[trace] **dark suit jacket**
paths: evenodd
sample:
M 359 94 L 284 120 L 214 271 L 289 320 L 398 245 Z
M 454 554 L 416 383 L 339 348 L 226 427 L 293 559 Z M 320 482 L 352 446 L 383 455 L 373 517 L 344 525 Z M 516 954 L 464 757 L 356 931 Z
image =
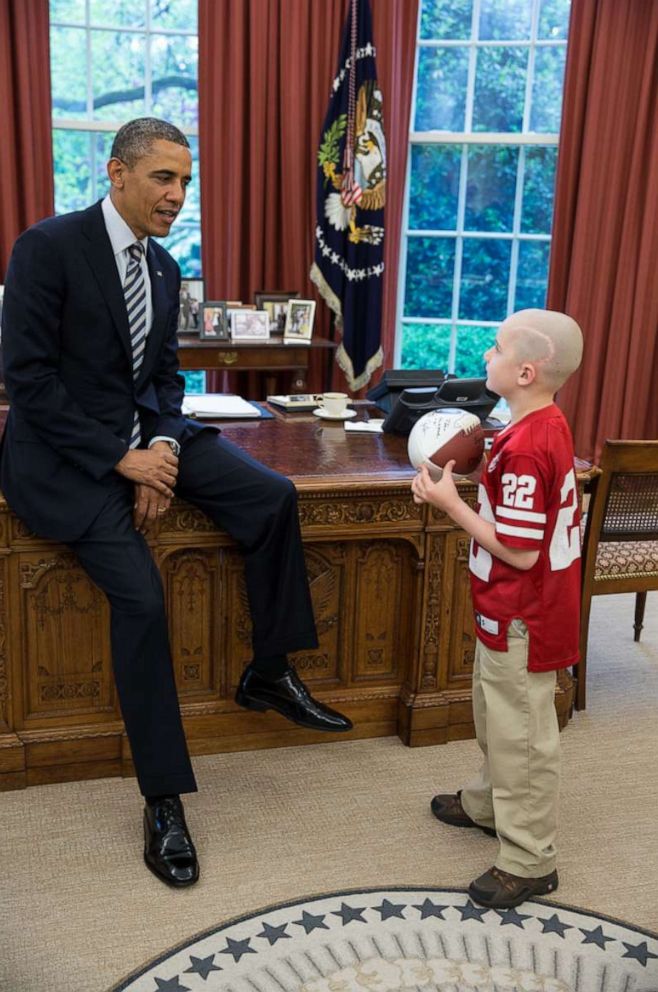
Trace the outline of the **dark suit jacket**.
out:
M 2 323 L 4 378 L 11 405 L 2 445 L 0 486 L 11 507 L 33 531 L 56 540 L 72 541 L 85 531 L 114 487 L 125 484 L 113 468 L 127 451 L 135 405 L 139 409 L 143 444 L 159 433 L 182 441 L 200 427 L 180 414 L 185 381 L 178 373 L 176 332 L 179 301 L 180 276 L 177 264 L 162 247 L 149 238 L 147 257 L 152 290 L 153 319 L 138 380 L 133 382 L 130 334 L 122 287 L 99 203 L 89 209 L 42 221 L 22 234 L 14 246 L 7 274 Z

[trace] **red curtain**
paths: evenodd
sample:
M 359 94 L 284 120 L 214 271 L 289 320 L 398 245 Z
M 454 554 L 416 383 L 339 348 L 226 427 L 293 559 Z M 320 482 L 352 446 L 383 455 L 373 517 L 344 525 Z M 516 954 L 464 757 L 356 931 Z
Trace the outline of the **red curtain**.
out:
M 582 326 L 586 345 L 582 368 L 559 393 L 559 402 L 572 426 L 578 456 L 597 461 L 605 438 L 641 439 L 658 437 L 658 403 L 655 396 L 658 377 L 658 63 L 658 4 L 639 0 L 573 0 L 566 69 L 563 116 L 556 185 L 555 215 L 547 306 L 570 313 Z
M 329 336 L 330 313 L 308 278 L 314 247 L 316 154 L 347 9 L 346 0 L 242 0 L 199 0 L 199 114 L 203 271 L 208 298 L 252 301 L 255 290 L 298 290 L 303 298 L 317 298 L 315 334 Z M 389 168 L 385 259 L 388 271 L 384 294 L 383 343 L 388 355 L 392 354 L 396 299 L 396 283 L 418 0 L 372 0 L 373 29 L 377 52 L 377 70 L 383 94 Z M 310 389 L 320 389 L 324 370 L 318 359 L 311 368 Z M 334 368 L 334 384 L 343 383 L 342 372 Z
M 19 233 L 36 221 L 54 213 L 49 37 L 49 0 L 0 0 L 0 102 L 4 116 L 3 138 L 0 144 L 0 281 L 3 281 L 12 246 Z

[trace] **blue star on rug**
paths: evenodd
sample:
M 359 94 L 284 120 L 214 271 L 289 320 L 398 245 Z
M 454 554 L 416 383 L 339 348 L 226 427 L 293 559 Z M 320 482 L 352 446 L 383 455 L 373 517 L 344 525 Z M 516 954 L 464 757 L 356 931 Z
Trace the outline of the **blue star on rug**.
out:
M 285 932 L 287 928 L 288 924 L 283 924 L 276 927 L 272 926 L 265 921 L 262 921 L 263 930 L 255 936 L 268 940 L 272 947 L 279 939 L 292 939 L 290 934 Z
M 214 954 L 202 959 L 190 955 L 191 967 L 185 969 L 185 973 L 196 974 L 200 975 L 205 981 L 211 972 L 223 970 L 220 967 L 214 964 Z
M 427 897 L 422 904 L 417 904 L 413 907 L 420 911 L 422 921 L 423 920 L 432 917 L 436 917 L 440 919 L 444 919 L 443 912 L 449 907 L 446 905 L 438 905 L 434 903 Z
M 624 945 L 627 949 L 623 956 L 624 957 L 637 959 L 645 968 L 650 957 L 658 959 L 658 955 L 648 950 L 647 942 L 645 941 L 638 945 L 632 945 L 624 942 Z
M 343 902 L 339 911 L 333 911 L 332 915 L 335 915 L 341 917 L 344 926 L 351 922 L 357 922 L 366 923 L 362 915 L 366 908 L 367 907 L 351 907 Z
M 394 904 L 385 898 L 379 907 L 372 907 L 375 911 L 380 913 L 382 921 L 395 917 L 404 919 L 404 914 L 405 904 Z
M 321 928 L 325 929 L 329 929 L 328 925 L 324 922 L 325 916 L 323 915 L 314 915 L 302 910 L 302 919 L 291 921 L 297 925 L 302 926 L 307 934 L 311 933 L 315 929 Z
M 239 962 L 242 956 L 246 954 L 253 954 L 257 953 L 254 949 L 250 947 L 250 937 L 242 940 L 235 940 L 229 937 L 227 939 L 227 947 L 220 952 L 221 953 L 233 955 L 234 961 Z

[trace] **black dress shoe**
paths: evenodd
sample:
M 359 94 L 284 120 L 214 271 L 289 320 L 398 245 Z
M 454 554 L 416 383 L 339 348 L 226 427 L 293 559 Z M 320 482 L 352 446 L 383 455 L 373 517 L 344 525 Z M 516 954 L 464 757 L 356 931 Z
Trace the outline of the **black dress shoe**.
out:
M 353 723 L 346 717 L 313 699 L 294 669 L 290 667 L 283 675 L 273 681 L 268 681 L 248 666 L 241 679 L 235 698 L 237 703 L 246 708 L 258 711 L 274 709 L 289 720 L 301 726 L 316 730 L 342 732 L 352 729 Z
M 172 886 L 183 887 L 194 884 L 199 879 L 199 869 L 196 852 L 186 824 L 181 800 L 177 795 L 146 804 L 144 812 L 144 832 L 145 840 L 144 859 L 147 866 L 159 879 Z

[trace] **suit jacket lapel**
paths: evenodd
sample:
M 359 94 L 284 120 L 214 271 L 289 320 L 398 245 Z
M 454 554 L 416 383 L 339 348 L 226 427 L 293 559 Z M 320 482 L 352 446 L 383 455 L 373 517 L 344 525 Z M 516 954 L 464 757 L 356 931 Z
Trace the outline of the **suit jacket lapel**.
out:
M 130 330 L 123 291 L 109 237 L 106 230 L 100 203 L 99 202 L 84 212 L 82 232 L 86 239 L 85 252 L 101 293 L 104 298 L 129 359 L 132 364 L 132 348 L 130 338 Z

